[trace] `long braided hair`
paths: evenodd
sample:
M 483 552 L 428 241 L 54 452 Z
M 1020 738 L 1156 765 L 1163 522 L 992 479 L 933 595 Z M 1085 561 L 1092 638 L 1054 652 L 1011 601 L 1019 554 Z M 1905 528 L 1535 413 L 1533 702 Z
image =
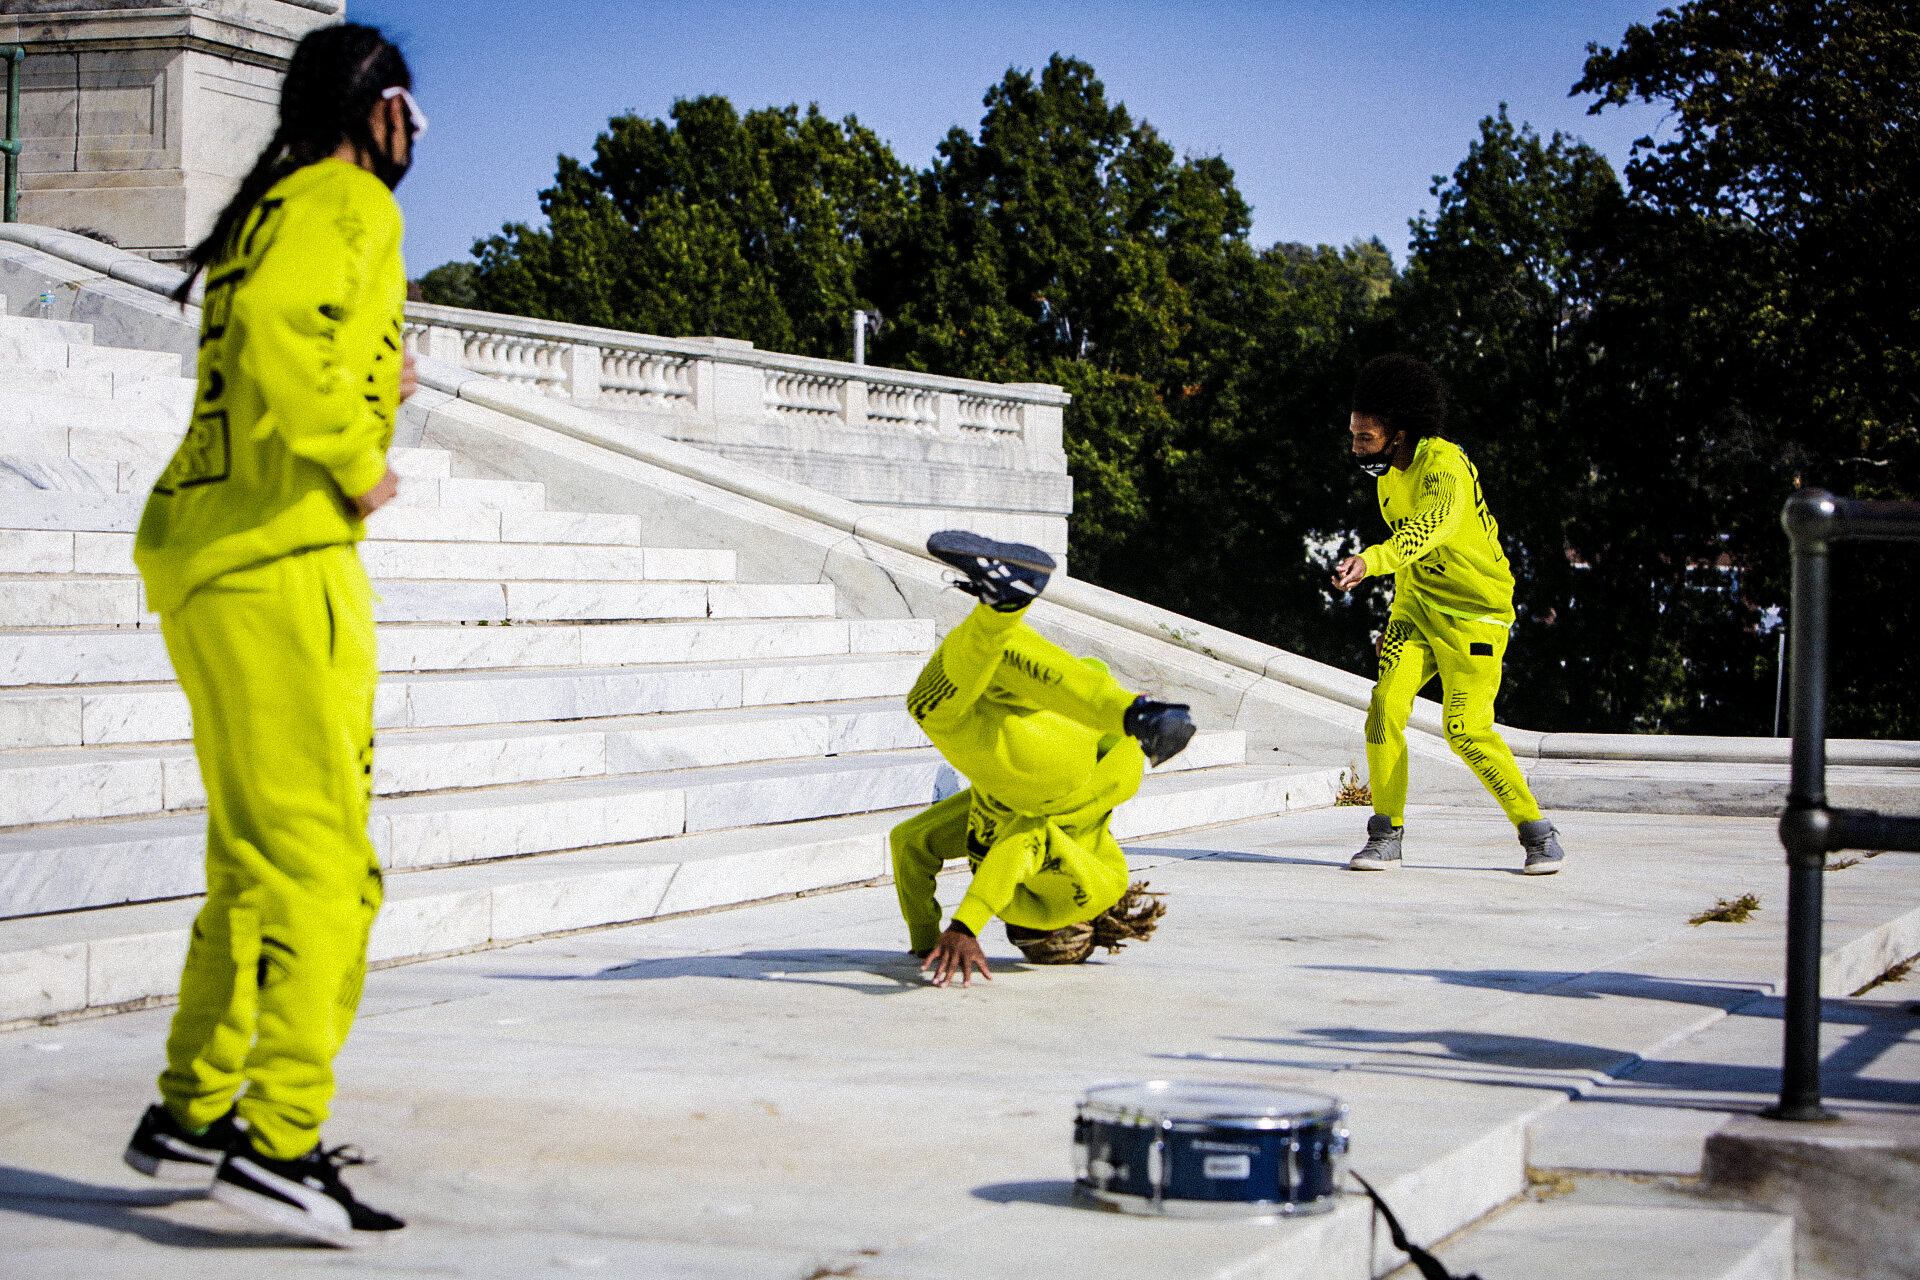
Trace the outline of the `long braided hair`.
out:
M 277 129 L 206 237 L 189 252 L 190 272 L 172 296 L 185 304 L 196 276 L 230 248 L 249 213 L 276 181 L 333 153 L 346 140 L 377 156 L 368 119 L 385 88 L 412 88 L 411 73 L 400 51 L 373 26 L 345 23 L 313 30 L 298 43 L 282 85 Z

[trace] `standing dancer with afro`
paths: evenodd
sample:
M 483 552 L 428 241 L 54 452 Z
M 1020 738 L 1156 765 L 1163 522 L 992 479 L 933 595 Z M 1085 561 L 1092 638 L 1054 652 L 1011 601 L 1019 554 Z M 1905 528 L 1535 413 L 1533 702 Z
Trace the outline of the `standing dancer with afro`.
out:
M 1512 621 L 1514 580 L 1475 469 L 1459 446 L 1439 436 L 1447 412 L 1444 386 L 1429 365 L 1395 353 L 1373 360 L 1361 371 L 1354 394 L 1350 431 L 1354 460 L 1376 480 L 1381 513 L 1391 530 L 1389 539 L 1341 562 L 1333 578 L 1336 588 L 1349 592 L 1371 574 L 1394 574 L 1394 600 L 1380 649 L 1379 674 L 1366 719 L 1366 745 L 1375 813 L 1368 823 L 1366 844 L 1348 863 L 1353 870 L 1382 870 L 1401 866 L 1408 755 L 1404 731 L 1416 695 L 1437 673 L 1442 683 L 1446 739 L 1515 823 L 1527 875 L 1555 874 L 1564 861 L 1554 825 L 1544 818 L 1509 748 L 1493 727 L 1495 702 Z
M 354 545 L 398 484 L 386 461 L 397 407 L 414 385 L 402 348 L 402 219 L 392 194 L 425 127 L 402 55 L 373 28 L 344 24 L 313 31 L 299 43 L 284 79 L 277 131 L 191 258 L 193 277 L 206 272 L 196 401 L 185 439 L 151 492 L 134 553 L 192 715 L 195 748 L 208 799 L 206 901 L 193 927 L 156 1104 L 146 1111 L 125 1153 L 130 1166 L 158 1178 L 212 1181 L 211 1197 L 279 1229 L 347 1248 L 399 1230 L 402 1220 L 359 1203 L 339 1176 L 358 1156 L 318 1142 L 334 1088 L 332 1061 L 346 1039 L 361 995 L 369 930 L 382 901 L 382 874 L 367 833 L 377 672 L 371 590 Z
M 1097 659 L 1078 659 L 1037 634 L 1023 618 L 1056 567 L 1052 557 L 1037 548 L 947 530 L 929 538 L 928 552 L 966 575 L 954 585 L 981 602 L 940 644 L 908 696 L 908 709 L 942 754 L 972 785 L 895 828 L 890 836 L 897 892 L 913 950 L 938 986 L 992 975 L 977 937 L 992 917 L 1003 919 L 1010 940 L 1032 964 L 1071 964 L 1086 960 L 1099 945 L 1117 952 L 1125 941 L 1150 937 L 1164 908 L 1144 882 L 1130 883 L 1124 855 L 1107 827 L 1113 810 L 1137 791 L 1148 758 L 1157 766 L 1183 749 L 1195 731 L 1186 706 L 1155 702 L 1125 690 Z M 944 932 L 934 884 L 944 862 L 964 856 L 971 862 L 972 882 Z

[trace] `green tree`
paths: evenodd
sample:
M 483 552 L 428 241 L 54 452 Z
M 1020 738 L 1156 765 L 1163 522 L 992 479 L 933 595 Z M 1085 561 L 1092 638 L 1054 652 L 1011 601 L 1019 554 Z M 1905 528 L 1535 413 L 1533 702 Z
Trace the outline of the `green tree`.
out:
M 763 347 L 833 358 L 849 354 L 851 312 L 867 301 L 858 284 L 871 240 L 885 236 L 907 208 L 909 172 L 878 137 L 852 117 L 831 122 L 814 107 L 765 108 L 739 115 L 725 98 L 709 96 L 675 102 L 671 123 L 629 115 L 614 118 L 597 140 L 591 166 L 562 155 L 554 186 L 540 193 L 546 228 L 514 224 L 476 245 L 478 305 L 505 312 L 673 336 L 714 334 L 750 340 Z
M 423 300 L 433 304 L 470 308 L 477 305 L 478 299 L 476 284 L 477 269 L 473 263 L 454 261 L 428 271 L 416 282 Z
M 1667 104 L 1674 127 L 1665 141 L 1641 140 L 1626 173 L 1640 227 L 1657 227 L 1668 271 L 1643 270 L 1611 291 L 1609 302 L 1624 323 L 1636 310 L 1665 318 L 1670 329 L 1713 335 L 1676 353 L 1614 353 L 1644 370 L 1665 371 L 1668 389 L 1690 381 L 1719 387 L 1695 454 L 1676 462 L 1703 481 L 1701 498 L 1727 504 L 1729 566 L 1743 574 L 1754 601 L 1785 601 L 1785 543 L 1773 523 L 1781 500 L 1799 482 L 1858 496 L 1920 498 L 1920 263 L 1909 243 L 1920 220 L 1920 136 L 1915 135 L 1914 86 L 1920 79 L 1920 22 L 1910 5 L 1881 0 L 1696 0 L 1626 32 L 1618 48 L 1594 48 L 1576 92 L 1595 93 L 1594 111 L 1636 99 Z M 1920 679 L 1920 658 L 1908 639 L 1920 625 L 1912 549 L 1850 550 L 1841 559 L 1835 607 L 1834 731 L 1916 736 L 1920 718 L 1910 691 Z M 1621 322 L 1608 335 L 1622 347 L 1636 336 Z M 1695 686 L 1692 697 L 1711 703 L 1723 692 Z

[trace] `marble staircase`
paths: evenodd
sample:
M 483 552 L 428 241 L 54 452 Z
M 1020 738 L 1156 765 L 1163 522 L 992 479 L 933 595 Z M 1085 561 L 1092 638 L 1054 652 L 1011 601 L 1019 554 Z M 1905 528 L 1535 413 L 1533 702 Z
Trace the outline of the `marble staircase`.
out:
M 542 482 L 463 476 L 448 449 L 394 450 L 401 497 L 372 520 L 361 553 L 375 583 L 383 680 L 378 697 L 373 837 L 391 874 L 374 957 L 393 962 L 876 879 L 887 874 L 885 831 L 906 812 L 962 785 L 927 744 L 901 703 L 936 635 L 933 620 L 840 617 L 834 583 L 741 582 L 734 549 L 647 545 L 639 515 L 550 510 Z M 204 797 L 189 739 L 190 721 L 129 554 L 144 495 L 171 454 L 194 391 L 177 354 L 95 346 L 90 325 L 0 315 L 0 1027 L 168 998 L 200 891 Z M 1134 837 L 1332 802 L 1336 770 L 1247 765 L 1244 732 L 1204 732 L 1116 817 L 1116 831 Z

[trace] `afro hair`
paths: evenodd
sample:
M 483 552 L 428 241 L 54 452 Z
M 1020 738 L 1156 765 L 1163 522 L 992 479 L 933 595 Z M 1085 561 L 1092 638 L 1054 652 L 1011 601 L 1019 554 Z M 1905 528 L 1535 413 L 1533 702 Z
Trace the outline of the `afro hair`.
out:
M 1404 431 L 1410 442 L 1443 433 L 1447 410 L 1446 386 L 1430 366 L 1412 356 L 1396 353 L 1375 358 L 1362 369 L 1354 387 L 1352 412 L 1379 421 L 1389 432 Z

